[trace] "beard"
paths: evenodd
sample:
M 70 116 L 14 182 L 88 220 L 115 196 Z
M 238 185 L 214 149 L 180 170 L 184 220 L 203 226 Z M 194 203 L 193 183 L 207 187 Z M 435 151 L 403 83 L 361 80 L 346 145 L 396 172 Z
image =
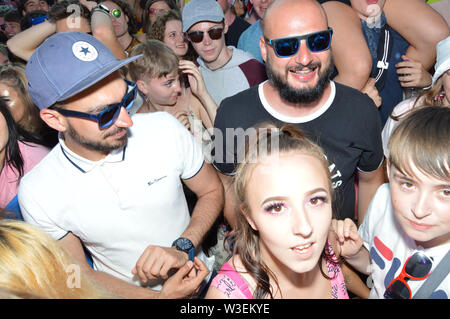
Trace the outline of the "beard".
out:
M 311 103 L 320 99 L 324 91 L 330 80 L 330 77 L 334 70 L 334 65 L 332 56 L 330 55 L 329 62 L 325 69 L 322 70 L 322 62 L 312 62 L 305 66 L 301 65 L 286 68 L 286 75 L 292 70 L 300 70 L 304 68 L 312 69 L 317 68 L 319 71 L 319 78 L 317 83 L 314 87 L 308 88 L 292 88 L 285 79 L 272 68 L 270 59 L 267 60 L 266 65 L 266 71 L 269 80 L 279 92 L 280 96 L 285 100 L 291 103 L 298 104 L 306 104 Z
M 128 140 L 128 136 L 129 132 L 113 142 L 107 142 L 106 138 L 115 134 L 123 130 L 128 130 L 124 128 L 117 128 L 106 133 L 102 136 L 102 140 L 97 141 L 91 140 L 78 134 L 69 123 L 66 133 L 69 136 L 76 142 L 81 145 L 90 150 L 102 152 L 110 152 L 118 149 L 126 145 Z

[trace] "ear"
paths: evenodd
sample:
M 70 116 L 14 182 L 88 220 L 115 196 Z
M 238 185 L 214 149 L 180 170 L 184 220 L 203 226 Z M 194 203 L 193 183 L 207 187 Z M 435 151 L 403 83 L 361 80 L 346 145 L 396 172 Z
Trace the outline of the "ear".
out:
M 390 170 L 391 164 L 389 160 L 390 159 L 386 159 L 386 168 L 388 180 L 390 180 Z
M 244 206 L 245 205 L 241 205 L 240 208 L 241 211 L 249 224 L 253 230 L 257 231 L 258 229 L 254 221 L 250 215 L 250 214 Z
M 138 80 L 137 79 L 136 84 L 138 88 L 143 94 L 148 95 L 149 91 L 148 91 L 146 83 L 142 80 Z
M 40 111 L 40 116 L 43 121 L 50 127 L 60 132 L 63 132 L 67 130 L 68 125 L 66 120 L 65 117 L 55 110 L 51 110 L 51 109 L 46 108 Z
M 264 38 L 262 35 L 260 38 L 259 44 L 262 57 L 262 59 L 263 59 L 265 63 L 267 59 L 267 50 Z
M 226 34 L 228 32 L 228 28 L 229 28 L 228 24 L 224 19 L 224 29 L 223 33 Z

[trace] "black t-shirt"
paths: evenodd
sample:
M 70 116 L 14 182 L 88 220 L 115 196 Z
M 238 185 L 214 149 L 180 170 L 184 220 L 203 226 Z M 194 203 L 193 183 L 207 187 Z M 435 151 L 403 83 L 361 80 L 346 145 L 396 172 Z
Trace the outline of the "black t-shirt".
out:
M 332 82 L 332 93 L 327 103 L 314 113 L 306 117 L 292 118 L 281 115 L 271 108 L 264 96 L 259 93 L 264 84 L 253 87 L 223 100 L 217 112 L 215 122 L 213 164 L 219 172 L 228 175 L 234 175 L 237 164 L 242 161 L 245 154 L 245 136 L 249 137 L 249 131 L 245 131 L 264 122 L 268 122 L 279 126 L 284 123 L 296 123 L 308 137 L 322 147 L 330 164 L 330 170 L 335 196 L 334 211 L 338 219 L 350 218 L 355 219 L 355 183 L 356 169 L 366 172 L 377 170 L 383 159 L 383 154 L 381 138 L 381 126 L 377 108 L 369 97 L 352 88 Z
M 238 41 L 240 36 L 250 25 L 250 23 L 249 23 L 240 17 L 236 16 L 236 17 L 233 23 L 229 27 L 227 32 L 225 35 L 225 41 L 227 46 L 232 46 L 237 47 Z

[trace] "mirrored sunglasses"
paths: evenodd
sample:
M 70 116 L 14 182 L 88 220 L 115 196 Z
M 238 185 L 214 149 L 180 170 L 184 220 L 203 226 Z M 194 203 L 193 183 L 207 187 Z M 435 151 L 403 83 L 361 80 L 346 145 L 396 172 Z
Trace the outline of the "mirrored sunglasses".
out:
M 290 57 L 296 55 L 300 47 L 301 40 L 305 39 L 307 47 L 311 52 L 316 53 L 324 51 L 329 49 L 331 42 L 333 31 L 330 27 L 326 30 L 298 36 L 282 37 L 283 38 L 265 39 L 265 40 L 274 50 L 275 54 L 279 57 Z

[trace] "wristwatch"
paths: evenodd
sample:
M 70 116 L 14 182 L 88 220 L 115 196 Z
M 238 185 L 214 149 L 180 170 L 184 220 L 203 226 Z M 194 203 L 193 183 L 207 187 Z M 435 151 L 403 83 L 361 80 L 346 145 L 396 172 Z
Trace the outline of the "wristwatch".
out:
M 96 11 L 100 11 L 106 13 L 108 16 L 110 13 L 110 9 L 105 5 L 101 3 L 98 4 L 94 7 L 93 7 L 91 11 L 92 11 L 92 13 Z
M 195 252 L 195 248 L 193 244 L 189 239 L 182 237 L 181 237 L 177 239 L 172 243 L 172 247 L 175 246 L 177 250 L 183 251 L 184 252 L 188 254 L 188 259 L 192 261 L 194 261 Z

